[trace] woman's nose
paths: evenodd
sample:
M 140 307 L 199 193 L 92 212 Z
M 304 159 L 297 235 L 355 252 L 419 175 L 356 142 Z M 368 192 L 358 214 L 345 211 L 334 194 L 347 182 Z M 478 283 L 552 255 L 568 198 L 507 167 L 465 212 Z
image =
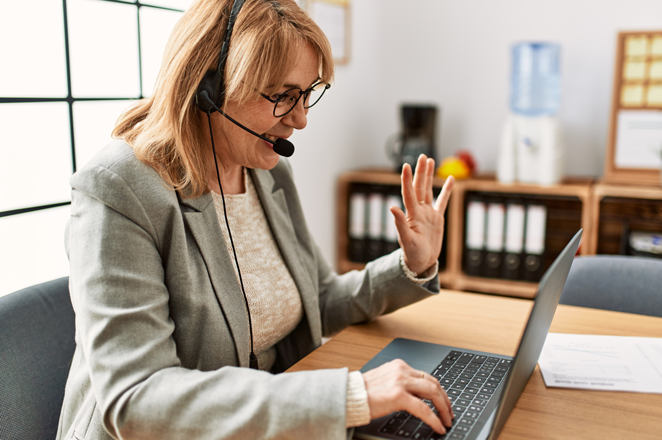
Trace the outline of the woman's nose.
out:
M 304 109 L 304 99 L 299 99 L 294 108 L 286 115 L 282 119 L 283 123 L 292 127 L 296 129 L 300 130 L 306 127 L 307 123 L 307 117 L 308 109 Z

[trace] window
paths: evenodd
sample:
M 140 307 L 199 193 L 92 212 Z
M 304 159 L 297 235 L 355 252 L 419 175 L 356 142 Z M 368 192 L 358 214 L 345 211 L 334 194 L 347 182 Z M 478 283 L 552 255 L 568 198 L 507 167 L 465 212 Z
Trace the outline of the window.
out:
M 110 134 L 119 115 L 132 101 L 151 94 L 167 39 L 176 22 L 192 0 L 121 1 L 117 0 L 16 0 L 4 3 L 0 18 L 0 57 L 3 67 L 0 71 L 0 124 L 2 128 L 0 172 L 0 296 L 31 285 L 68 275 L 69 271 L 64 245 L 64 229 L 69 216 L 70 192 L 68 181 L 71 175 L 111 140 Z

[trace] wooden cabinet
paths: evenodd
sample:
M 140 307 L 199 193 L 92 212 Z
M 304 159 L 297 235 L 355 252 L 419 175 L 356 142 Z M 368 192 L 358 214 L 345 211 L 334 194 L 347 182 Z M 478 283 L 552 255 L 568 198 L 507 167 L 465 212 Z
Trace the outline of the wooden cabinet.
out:
M 536 202 L 547 205 L 548 213 L 547 227 L 545 268 L 549 266 L 555 257 L 563 248 L 581 226 L 586 231 L 590 224 L 591 180 L 569 180 L 561 184 L 547 187 L 525 184 L 500 184 L 493 178 L 460 180 L 454 191 L 450 208 L 450 219 L 449 250 L 453 253 L 448 255 L 449 270 L 452 274 L 452 282 L 448 287 L 458 290 L 474 291 L 529 298 L 534 298 L 537 288 L 537 282 L 519 281 L 472 276 L 467 275 L 462 267 L 466 229 L 465 226 L 466 198 L 473 193 L 502 195 L 506 201 L 510 197 L 516 196 L 527 203 Z M 588 234 L 584 234 L 580 252 L 587 253 L 587 244 L 590 239 Z
M 662 233 L 662 187 L 644 186 L 633 186 L 598 183 L 593 186 L 593 195 L 591 205 L 593 216 L 591 220 L 591 229 L 594 233 L 594 238 L 590 245 L 589 254 L 634 254 L 633 250 L 629 248 L 628 237 L 630 232 L 637 231 Z
M 504 202 L 515 199 L 528 203 L 544 204 L 547 208 L 547 235 L 545 241 L 546 248 L 544 265 L 548 266 L 580 227 L 585 229 L 579 253 L 585 255 L 600 253 L 622 254 L 623 242 L 628 230 L 662 232 L 662 188 L 617 186 L 597 183 L 590 179 L 567 179 L 559 185 L 543 186 L 524 184 L 500 184 L 491 176 L 484 176 L 455 182 L 447 213 L 445 245 L 440 258 L 440 283 L 446 288 L 528 298 L 532 298 L 537 290 L 537 282 L 519 281 L 468 275 L 463 268 L 466 235 L 465 216 L 467 200 L 477 195 L 495 199 L 501 198 Z M 388 191 L 392 192 L 400 187 L 400 176 L 389 170 L 368 169 L 344 173 L 339 177 L 337 185 L 336 256 L 336 268 L 340 273 L 363 268 L 365 264 L 352 261 L 348 258 L 348 220 L 350 191 L 358 184 L 364 184 L 389 187 Z M 444 180 L 435 178 L 434 187 L 441 188 Z
M 348 256 L 349 239 L 348 226 L 349 201 L 350 191 L 353 185 L 360 184 L 373 185 L 387 187 L 391 190 L 400 188 L 400 176 L 390 170 L 375 169 L 360 170 L 343 173 L 338 179 L 336 193 L 336 269 L 340 274 L 353 270 L 361 270 L 366 264 L 358 262 L 351 261 Z M 448 269 L 448 240 L 444 240 L 444 246 L 440 260 L 440 271 L 439 275 L 442 285 L 449 287 L 452 280 L 452 275 Z M 433 185 L 438 190 L 443 186 L 444 180 L 435 177 Z M 448 227 L 445 232 L 446 238 L 449 233 Z

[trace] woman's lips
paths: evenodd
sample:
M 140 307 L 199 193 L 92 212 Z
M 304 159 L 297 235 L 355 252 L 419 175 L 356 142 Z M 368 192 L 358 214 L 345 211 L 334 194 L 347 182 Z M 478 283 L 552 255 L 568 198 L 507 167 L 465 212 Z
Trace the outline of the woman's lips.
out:
M 281 137 L 268 134 L 265 133 L 261 135 L 265 137 L 265 138 L 269 139 L 273 142 L 269 142 L 263 139 L 264 143 L 265 142 L 272 150 L 274 146 L 276 141 L 281 138 Z

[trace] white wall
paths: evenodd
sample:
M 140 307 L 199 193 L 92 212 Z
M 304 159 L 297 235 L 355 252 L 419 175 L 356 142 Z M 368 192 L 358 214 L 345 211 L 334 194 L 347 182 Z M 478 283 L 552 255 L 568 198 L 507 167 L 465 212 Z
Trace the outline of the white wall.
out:
M 401 102 L 436 103 L 441 109 L 437 157 L 447 156 L 459 149 L 472 150 L 482 171 L 495 170 L 500 130 L 508 111 L 510 47 L 516 41 L 553 41 L 561 44 L 563 85 L 561 119 L 566 147 L 566 174 L 596 176 L 602 174 L 608 128 L 614 65 L 616 35 L 618 31 L 662 29 L 662 0 L 652 0 L 352 0 L 352 59 L 348 66 L 337 66 L 335 83 L 317 107 L 311 110 L 307 129 L 292 136 L 298 152 L 291 159 L 309 227 L 330 264 L 335 259 L 335 179 L 344 170 L 368 166 L 391 166 L 384 152 L 387 137 L 399 130 L 398 108 Z

